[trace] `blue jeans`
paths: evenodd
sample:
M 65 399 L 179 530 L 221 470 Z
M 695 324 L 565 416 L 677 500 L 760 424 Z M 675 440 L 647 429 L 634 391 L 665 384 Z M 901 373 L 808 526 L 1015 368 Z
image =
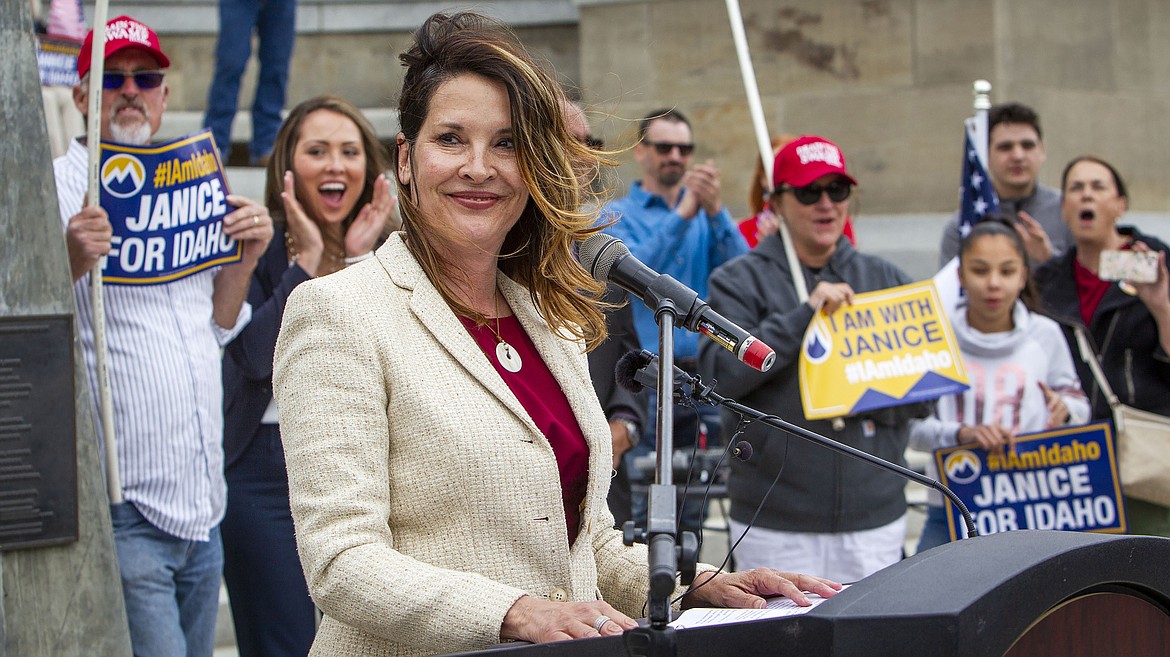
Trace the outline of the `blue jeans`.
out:
M 209 91 L 204 125 L 212 129 L 216 144 L 225 160 L 229 157 L 231 148 L 231 131 L 238 105 L 240 81 L 251 54 L 253 29 L 259 39 L 258 55 L 259 69 L 255 97 L 252 103 L 252 139 L 249 153 L 253 160 L 270 154 L 281 122 L 281 111 L 285 103 L 288 77 L 295 36 L 296 0 L 219 0 L 219 32 L 216 50 L 215 72 Z
M 212 657 L 214 649 L 214 639 L 223 561 L 222 546 L 218 527 L 211 530 L 210 541 L 192 541 L 176 538 L 152 526 L 130 501 L 110 506 L 111 518 L 134 657 Z
M 926 520 L 923 527 L 919 542 L 916 549 L 916 553 L 951 542 L 950 533 L 947 521 L 946 507 L 928 505 Z M 965 536 L 965 529 L 960 529 L 960 536 Z

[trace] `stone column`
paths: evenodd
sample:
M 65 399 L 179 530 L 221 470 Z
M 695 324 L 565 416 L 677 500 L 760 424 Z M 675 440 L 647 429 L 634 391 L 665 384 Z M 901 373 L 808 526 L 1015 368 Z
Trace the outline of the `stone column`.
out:
M 79 541 L 57 546 L 19 549 L 0 552 L 2 603 L 0 610 L 0 656 L 43 657 L 107 655 L 129 656 L 131 651 L 106 497 L 91 412 L 90 395 L 80 348 L 73 340 L 75 398 L 57 400 L 62 410 L 72 407 L 76 418 L 76 457 Z M 73 317 L 73 292 L 60 221 L 36 63 L 34 38 L 27 0 L 0 0 L 0 82 L 0 122 L 7 136 L 0 141 L 0 303 L 0 321 L 32 317 Z

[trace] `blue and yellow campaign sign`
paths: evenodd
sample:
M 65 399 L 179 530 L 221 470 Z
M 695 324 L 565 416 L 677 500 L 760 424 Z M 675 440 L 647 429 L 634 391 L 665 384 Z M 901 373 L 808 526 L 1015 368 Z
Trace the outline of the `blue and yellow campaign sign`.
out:
M 981 535 L 1019 529 L 1046 529 L 1109 533 L 1125 533 L 1126 524 L 1110 422 L 1092 424 L 1018 436 L 1015 450 L 992 455 L 975 443 L 934 451 L 941 482 L 951 488 L 967 506 Z M 952 540 L 957 538 L 963 521 L 952 505 L 947 504 L 947 514 Z
M 169 282 L 214 266 L 238 261 L 241 256 L 241 246 L 222 232 L 222 218 L 234 209 L 225 202 L 228 190 L 217 151 L 209 129 L 165 144 L 139 147 L 103 142 L 100 172 L 101 206 L 107 211 L 113 230 L 111 251 L 103 261 L 103 279 L 106 283 L 143 285 Z
M 856 295 L 852 305 L 844 305 L 830 315 L 817 312 L 805 333 L 800 354 L 799 373 L 803 409 L 808 419 L 832 418 L 885 407 L 938 398 L 967 389 L 967 375 L 951 328 L 932 281 L 917 283 Z

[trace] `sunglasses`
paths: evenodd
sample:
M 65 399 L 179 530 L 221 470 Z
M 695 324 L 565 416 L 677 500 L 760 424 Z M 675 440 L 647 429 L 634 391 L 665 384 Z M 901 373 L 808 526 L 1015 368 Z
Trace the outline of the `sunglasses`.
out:
M 158 87 L 163 83 L 164 77 L 164 73 L 157 71 L 139 71 L 135 72 L 111 71 L 103 72 L 103 89 L 108 90 L 116 90 L 121 88 L 124 84 L 126 78 L 131 77 L 134 79 L 136 86 L 142 89 L 153 89 Z
M 679 150 L 680 156 L 685 157 L 691 155 L 695 147 L 693 143 L 678 143 L 645 141 L 644 144 L 654 148 L 659 155 L 669 155 L 672 150 L 676 148 Z
M 821 198 L 823 193 L 827 193 L 832 202 L 844 202 L 851 194 L 852 185 L 846 181 L 836 180 L 824 185 L 818 185 L 812 184 L 800 187 L 786 186 L 782 187 L 780 191 L 791 191 L 796 200 L 804 205 L 815 205 Z

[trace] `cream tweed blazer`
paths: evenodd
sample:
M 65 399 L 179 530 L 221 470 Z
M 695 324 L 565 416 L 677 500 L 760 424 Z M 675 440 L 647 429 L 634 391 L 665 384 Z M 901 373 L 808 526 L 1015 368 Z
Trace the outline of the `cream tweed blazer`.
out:
M 287 463 L 291 505 L 300 556 L 311 595 L 324 615 L 311 655 L 418 655 L 478 650 L 499 642 L 499 631 L 506 611 L 520 595 L 582 601 L 602 598 L 630 616 L 641 616 L 647 585 L 646 549 L 624 546 L 605 502 L 612 468 L 610 431 L 592 388 L 581 343 L 558 338 L 539 315 L 526 289 L 499 273 L 499 288 L 567 397 L 590 449 L 588 485 L 579 537 L 569 550 L 556 460 L 549 444 L 396 234 L 370 260 L 298 286 L 289 299 L 275 353 L 274 383 Z

